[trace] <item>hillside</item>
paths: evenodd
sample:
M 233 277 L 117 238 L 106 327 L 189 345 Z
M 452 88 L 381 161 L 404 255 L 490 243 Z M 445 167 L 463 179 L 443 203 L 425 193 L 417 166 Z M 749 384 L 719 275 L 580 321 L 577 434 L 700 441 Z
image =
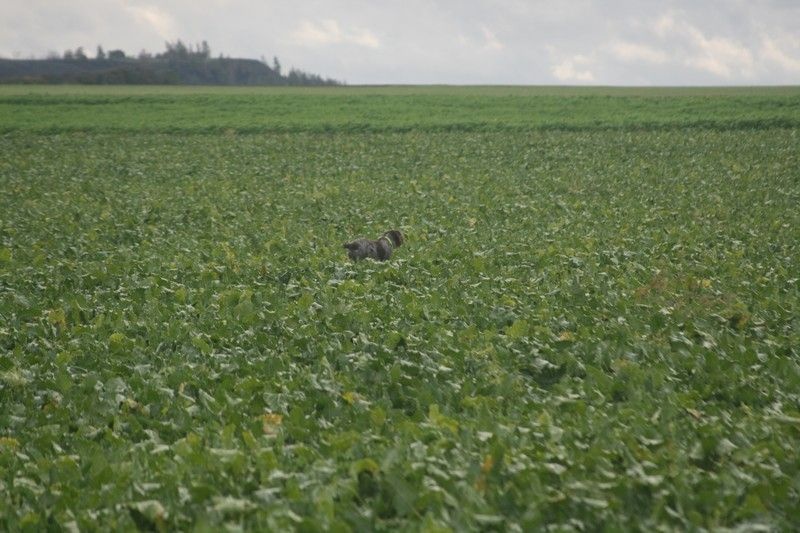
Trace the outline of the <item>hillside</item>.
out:
M 99 47 L 97 57 L 91 60 L 79 49 L 75 52 L 67 51 L 62 58 L 32 59 L 24 60 L 0 59 L 0 83 L 93 84 L 237 85 L 251 86 L 268 85 L 339 85 L 337 81 L 292 68 L 286 75 L 281 72 L 280 64 L 276 58 L 272 67 L 262 60 L 220 57 L 212 58 L 207 44 L 194 50 L 179 41 L 175 44 L 167 44 L 166 52 L 154 56 L 144 53 L 135 58 L 126 56 L 121 50 L 115 50 L 106 55 Z

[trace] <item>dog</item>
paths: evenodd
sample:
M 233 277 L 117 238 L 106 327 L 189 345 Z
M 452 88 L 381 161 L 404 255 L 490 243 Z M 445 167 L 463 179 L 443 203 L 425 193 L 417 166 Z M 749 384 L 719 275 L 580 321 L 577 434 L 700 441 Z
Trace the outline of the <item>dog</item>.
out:
M 385 232 L 378 240 L 372 240 L 363 238 L 357 239 L 344 245 L 350 259 L 357 260 L 368 258 L 379 261 L 383 261 L 388 260 L 391 256 L 394 248 L 400 247 L 404 241 L 404 235 L 398 230 L 392 230 Z

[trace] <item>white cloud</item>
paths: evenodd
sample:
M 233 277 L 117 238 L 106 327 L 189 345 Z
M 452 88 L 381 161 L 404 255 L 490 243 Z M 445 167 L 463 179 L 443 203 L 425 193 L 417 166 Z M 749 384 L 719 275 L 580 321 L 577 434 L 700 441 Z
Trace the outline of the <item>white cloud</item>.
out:
M 488 50 L 501 50 L 505 47 L 503 43 L 499 41 L 493 32 L 486 27 L 482 26 L 482 31 L 485 42 L 483 47 Z
M 652 25 L 652 29 L 655 34 L 662 39 L 668 36 L 672 32 L 674 31 L 676 24 L 674 15 L 671 13 L 666 13 L 657 19 Z
M 698 29 L 691 26 L 687 28 L 696 48 L 695 55 L 686 60 L 687 65 L 701 70 L 705 70 L 713 74 L 727 78 L 736 73 L 747 77 L 752 75 L 754 63 L 753 56 L 749 49 L 731 40 L 719 37 L 708 38 Z
M 704 71 L 718 77 L 729 78 L 741 76 L 748 78 L 754 75 L 755 60 L 750 48 L 734 40 L 719 36 L 708 36 L 701 29 L 689 22 L 683 13 L 669 12 L 656 19 L 650 26 L 651 31 L 666 44 L 678 52 L 673 55 L 680 59 L 684 65 L 697 70 Z M 640 59 L 644 59 L 645 50 L 628 49 L 619 51 L 640 55 Z M 651 59 L 662 59 L 664 63 L 669 58 L 651 54 Z
M 457 33 L 453 42 L 460 48 L 459 52 L 473 53 L 483 51 L 499 51 L 505 49 L 505 44 L 498 39 L 494 32 L 490 30 L 487 26 L 480 26 L 480 34 L 476 35 L 474 32 L 468 35 L 463 32 Z M 434 51 L 428 51 L 427 54 L 429 55 Z
M 588 58 L 582 55 L 575 55 L 551 67 L 551 72 L 555 78 L 562 82 L 593 82 L 595 78 L 592 72 L 585 67 L 592 62 Z
M 369 29 L 355 28 L 348 30 L 343 30 L 337 20 L 326 19 L 318 22 L 306 20 L 302 21 L 297 29 L 292 33 L 292 37 L 296 43 L 309 46 L 315 46 L 335 44 L 353 44 L 369 48 L 377 48 L 381 45 L 379 40 Z
M 763 36 L 760 51 L 760 56 L 767 61 L 776 64 L 785 71 L 795 73 L 800 73 L 800 51 L 796 51 L 796 55 L 791 55 L 784 51 L 784 46 L 775 39 L 768 36 Z M 797 43 L 786 43 L 789 44 L 794 44 L 793 48 L 798 49 Z
M 662 64 L 669 61 L 669 56 L 661 50 L 642 44 L 623 41 L 619 41 L 611 45 L 610 50 L 612 54 L 615 58 L 625 62 L 644 62 L 658 64 Z
M 151 28 L 161 39 L 169 40 L 177 38 L 174 21 L 171 16 L 157 6 L 128 6 L 124 7 L 134 18 L 138 23 L 143 24 Z

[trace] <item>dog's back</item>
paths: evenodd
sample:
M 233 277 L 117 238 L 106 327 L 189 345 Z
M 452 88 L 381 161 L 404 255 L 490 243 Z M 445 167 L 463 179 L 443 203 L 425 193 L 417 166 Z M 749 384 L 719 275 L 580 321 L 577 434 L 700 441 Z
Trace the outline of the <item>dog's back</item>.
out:
M 374 252 L 374 241 L 362 238 L 351 242 L 344 244 L 344 248 L 348 250 L 348 255 L 350 259 L 355 260 L 363 259 L 370 256 L 371 253 Z
M 348 250 L 348 255 L 351 260 L 358 260 L 368 258 L 380 261 L 388 260 L 391 257 L 393 249 L 402 245 L 404 238 L 402 234 L 399 230 L 391 230 L 386 232 L 378 240 L 373 240 L 362 238 L 344 244 L 344 248 Z

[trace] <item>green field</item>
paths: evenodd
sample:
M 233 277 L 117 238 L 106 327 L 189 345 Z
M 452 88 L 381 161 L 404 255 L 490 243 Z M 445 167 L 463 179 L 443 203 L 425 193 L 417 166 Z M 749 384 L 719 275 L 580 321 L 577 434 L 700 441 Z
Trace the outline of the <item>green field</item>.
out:
M 760 129 L 773 127 L 800 128 L 800 87 L 752 88 L 647 89 L 530 87 L 389 87 L 293 88 L 119 87 L 0 86 L 0 133 L 23 131 L 46 133 L 85 132 L 212 133 L 231 132 L 244 133 L 311 132 L 497 131 L 634 129 L 644 130 L 698 127 L 709 129 Z
M 236 530 L 557 530 L 793 530 L 800 520 L 800 89 L 354 88 L 311 89 L 97 88 L 0 86 L 0 530 Z M 353 237 L 376 235 L 397 227 L 408 237 L 389 262 L 348 262 L 341 243 Z

